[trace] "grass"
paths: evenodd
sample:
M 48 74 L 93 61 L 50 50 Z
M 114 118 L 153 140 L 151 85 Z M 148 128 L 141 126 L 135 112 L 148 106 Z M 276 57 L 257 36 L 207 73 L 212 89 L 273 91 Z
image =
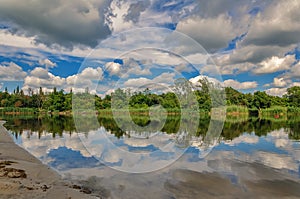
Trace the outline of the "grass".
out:
M 231 106 L 227 106 L 226 109 L 227 116 L 228 115 L 248 115 L 249 113 L 249 111 L 247 107 L 246 106 L 242 106 L 232 105 Z
M 32 108 L 24 108 L 8 107 L 3 107 L 5 108 L 0 108 L 0 114 L 3 115 L 19 115 L 34 114 L 38 113 L 38 109 Z
M 260 115 L 263 116 L 270 116 L 279 117 L 285 115 L 287 115 L 287 107 L 276 106 L 272 106 L 272 107 L 264 109 L 261 109 L 260 111 Z
M 246 118 L 246 116 L 263 117 L 273 118 L 278 119 L 284 116 L 296 116 L 300 115 L 300 107 L 291 107 L 273 106 L 267 109 L 255 110 L 249 109 L 245 106 L 230 105 L 232 106 L 226 106 L 226 113 L 227 117 L 230 116 L 229 119 L 234 121 L 234 118 L 238 119 L 241 117 Z M 218 107 L 211 110 L 206 110 L 200 109 L 197 111 L 189 109 L 181 109 L 177 108 L 169 109 L 160 109 L 155 107 L 151 109 L 152 114 L 164 115 L 164 114 L 168 115 L 188 117 L 192 115 L 198 114 L 202 117 L 206 115 L 223 115 L 224 108 L 220 112 Z M 37 114 L 42 115 L 49 113 L 45 110 L 41 110 L 34 108 L 24 108 L 8 107 L 0 108 L 0 115 L 33 115 Z M 76 110 L 76 114 L 83 115 L 93 115 L 97 114 L 102 117 L 109 116 L 113 116 L 112 109 L 108 109 L 90 110 L 83 109 L 81 110 Z M 143 116 L 149 116 L 149 112 L 150 108 L 129 108 L 130 115 Z M 54 111 L 50 114 L 57 115 L 72 115 L 72 110 L 62 112 Z M 127 115 L 125 114 L 128 110 L 124 109 L 118 109 L 113 112 L 122 117 Z
M 300 108 L 298 107 L 287 107 L 287 111 L 288 115 L 292 115 L 290 116 L 296 115 L 300 115 Z

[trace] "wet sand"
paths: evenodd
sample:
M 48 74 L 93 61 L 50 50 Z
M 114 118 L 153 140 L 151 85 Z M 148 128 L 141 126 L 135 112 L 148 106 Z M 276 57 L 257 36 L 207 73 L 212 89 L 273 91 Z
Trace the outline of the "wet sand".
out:
M 0 198 L 15 199 L 13 198 L 24 199 L 43 199 L 41 198 L 50 199 L 85 199 L 100 198 L 95 196 L 90 195 L 90 190 L 84 188 L 61 179 L 60 175 L 42 163 L 28 152 L 15 144 L 13 140 L 3 126 L 4 122 L 0 120 Z

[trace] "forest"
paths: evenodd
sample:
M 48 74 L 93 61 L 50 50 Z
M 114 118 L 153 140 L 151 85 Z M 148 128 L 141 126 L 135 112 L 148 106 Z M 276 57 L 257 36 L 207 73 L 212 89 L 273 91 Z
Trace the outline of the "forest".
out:
M 148 88 L 142 91 L 131 92 L 130 90 L 121 89 L 117 89 L 112 93 L 103 97 L 89 93 L 88 88 L 82 93 L 65 92 L 64 90 L 58 90 L 54 87 L 52 92 L 44 93 L 41 87 L 37 92 L 30 91 L 26 95 L 18 86 L 11 94 L 6 90 L 0 93 L 0 112 L 4 113 L 23 112 L 71 112 L 72 108 L 72 100 L 74 96 L 80 98 L 79 102 L 76 106 L 84 108 L 90 102 L 96 110 L 107 110 L 111 109 L 112 99 L 115 108 L 121 109 L 128 106 L 133 109 L 145 109 L 159 104 L 169 111 L 174 111 L 178 110 L 184 106 L 192 107 L 191 102 L 198 106 L 200 110 L 209 112 L 211 108 L 216 106 L 212 104 L 218 100 L 212 100 L 212 98 L 217 91 L 217 96 L 224 95 L 225 102 L 228 107 L 227 111 L 239 111 L 244 109 L 249 111 L 258 110 L 267 110 L 280 111 L 285 110 L 292 113 L 300 113 L 300 86 L 295 86 L 287 89 L 287 93 L 281 97 L 277 96 L 272 96 L 263 91 L 257 91 L 253 93 L 242 93 L 230 87 L 227 87 L 221 91 L 214 87 L 216 86 L 204 79 L 200 81 L 199 89 L 192 89 L 187 82 L 180 80 L 175 84 L 174 92 L 159 93 L 154 93 Z M 94 100 L 81 101 L 85 99 L 92 99 Z M 191 100 L 191 94 L 195 97 Z

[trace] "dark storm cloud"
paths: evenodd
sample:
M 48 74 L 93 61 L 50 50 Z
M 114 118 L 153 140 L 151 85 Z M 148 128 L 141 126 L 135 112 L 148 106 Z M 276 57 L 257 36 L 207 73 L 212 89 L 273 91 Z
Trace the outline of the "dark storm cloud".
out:
M 110 4 L 110 0 L 92 1 L 86 1 L 74 0 L 70 1 L 58 0 L 23 1 L 13 0 L 0 0 L 0 24 L 9 22 L 12 26 L 7 30 L 15 34 L 35 37 L 35 41 L 38 43 L 43 43 L 50 47 L 61 46 L 71 48 L 75 45 L 81 45 L 95 47 L 100 40 L 105 38 L 112 33 L 109 28 L 105 23 L 105 16 L 106 10 Z
M 249 45 L 251 44 L 261 46 L 270 45 L 283 47 L 300 42 L 300 11 L 299 13 L 300 5 L 300 1 L 288 0 L 280 1 L 276 1 L 271 5 L 265 9 L 263 13 L 256 17 L 250 27 L 246 37 L 242 44 L 245 45 Z
M 135 23 L 137 23 L 139 19 L 140 15 L 140 13 L 146 10 L 150 5 L 150 1 L 148 0 L 141 0 L 143 1 L 139 1 L 135 3 L 133 3 L 131 4 L 126 15 L 124 15 L 124 20 L 127 21 L 131 21 Z

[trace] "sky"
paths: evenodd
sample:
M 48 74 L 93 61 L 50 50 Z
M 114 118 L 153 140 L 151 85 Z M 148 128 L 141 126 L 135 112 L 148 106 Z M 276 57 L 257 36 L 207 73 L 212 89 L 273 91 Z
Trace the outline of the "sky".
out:
M 289 87 L 300 86 L 300 0 L 266 0 L 262 1 L 250 0 L 215 0 L 211 1 L 199 0 L 94 0 L 87 1 L 73 0 L 55 0 L 51 1 L 41 0 L 32 1 L 0 0 L 0 89 L 4 90 L 6 86 L 10 92 L 18 85 L 26 92 L 42 87 L 44 91 L 50 91 L 55 87 L 67 91 L 84 91 L 87 86 L 91 92 L 101 95 L 108 94 L 118 87 L 134 89 L 149 87 L 154 90 L 168 91 L 170 85 L 178 78 L 184 78 L 191 81 L 201 77 L 207 76 L 245 93 L 263 90 L 272 95 L 283 95 Z

